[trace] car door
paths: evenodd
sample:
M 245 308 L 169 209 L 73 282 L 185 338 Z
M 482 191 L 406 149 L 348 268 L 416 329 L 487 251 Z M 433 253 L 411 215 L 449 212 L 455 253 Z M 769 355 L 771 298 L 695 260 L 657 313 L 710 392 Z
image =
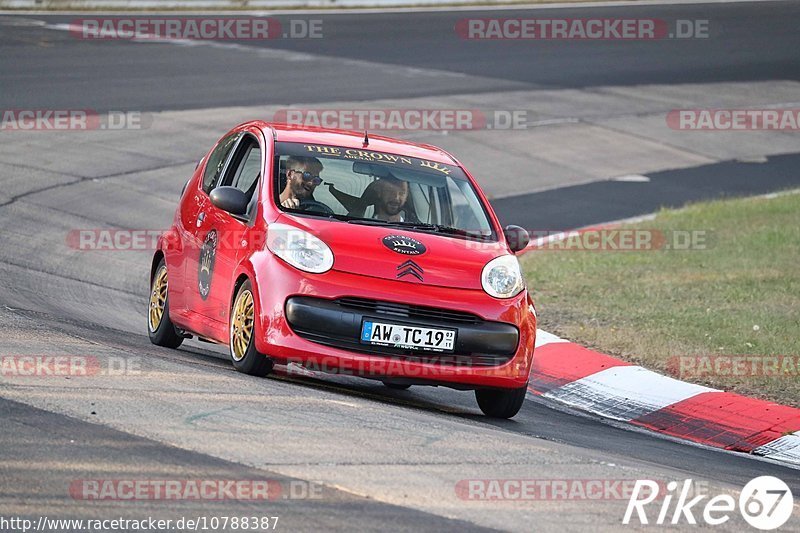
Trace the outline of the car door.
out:
M 198 282 L 198 277 L 200 254 L 206 234 L 199 232 L 207 212 L 210 201 L 208 194 L 217 186 L 221 179 L 226 165 L 231 157 L 237 142 L 242 136 L 242 132 L 234 132 L 228 134 L 221 139 L 207 157 L 207 161 L 201 177 L 184 196 L 180 212 L 180 238 L 182 243 L 183 259 L 181 266 L 183 275 L 182 287 L 185 292 L 182 299 L 184 311 L 191 322 L 192 329 L 196 331 L 197 320 L 192 320 L 193 314 L 197 312 L 201 299 Z
M 236 216 L 216 207 L 208 197 L 197 216 L 196 239 L 200 244 L 196 273 L 198 298 L 195 302 L 195 311 L 214 322 L 208 325 L 214 329 L 214 340 L 226 340 L 227 329 L 235 272 L 241 255 L 240 250 L 246 243 L 247 232 L 254 219 L 257 201 L 257 193 L 263 165 L 262 153 L 263 149 L 256 134 L 246 132 L 239 138 L 216 186 L 233 186 L 243 191 L 250 200 L 248 214 Z
M 187 276 L 191 271 L 189 264 L 196 264 L 196 253 L 199 248 L 196 239 L 197 218 L 207 200 L 207 192 L 213 188 L 221 175 L 224 164 L 241 134 L 237 132 L 225 135 L 200 162 L 198 166 L 203 166 L 186 184 L 182 193 L 174 224 L 175 235 L 170 236 L 172 240 L 165 249 L 165 255 L 170 275 L 169 294 L 171 311 L 178 322 L 190 322 L 185 326 L 191 326 L 191 309 L 195 293 L 193 289 L 196 281 L 192 275 Z

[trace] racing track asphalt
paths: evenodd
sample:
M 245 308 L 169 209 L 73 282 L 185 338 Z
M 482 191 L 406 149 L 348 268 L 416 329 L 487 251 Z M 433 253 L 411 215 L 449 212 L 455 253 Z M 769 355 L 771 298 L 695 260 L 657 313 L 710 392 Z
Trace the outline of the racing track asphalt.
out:
M 112 109 L 151 111 L 243 105 L 289 104 L 436 95 L 528 88 L 575 88 L 739 81 L 800 79 L 800 36 L 796 28 L 800 6 L 793 2 L 762 2 L 754 3 L 622 6 L 560 9 L 556 12 L 536 10 L 468 11 L 372 14 L 322 14 L 276 17 L 284 22 L 291 18 L 322 20 L 323 38 L 249 41 L 245 45 L 317 55 L 330 60 L 313 60 L 298 55 L 295 63 L 279 61 L 281 56 L 263 56 L 256 64 L 248 53 L 225 54 L 207 47 L 176 47 L 154 43 L 141 47 L 112 42 L 77 42 L 68 35 L 32 33 L 29 28 L 3 28 L 0 43 L 5 52 L 0 59 L 0 70 L 3 74 L 2 106 L 12 102 L 18 108 L 75 108 L 90 102 L 97 111 Z M 709 39 L 622 41 L 463 41 L 453 31 L 457 20 L 471 17 L 595 17 L 709 20 Z M 74 16 L 36 16 L 24 17 L 56 23 L 69 23 Z M 411 68 L 439 72 L 438 76 L 415 75 Z M 47 83 L 41 83 L 42 68 L 47 69 Z
M 102 359 L 115 355 L 143 362 L 144 374 L 87 380 L 3 381 L 0 385 L 0 418 L 17 432 L 3 432 L 1 514 L 38 515 L 44 506 L 88 517 L 120 512 L 140 516 L 159 506 L 77 503 L 65 497 L 65 486 L 75 478 L 138 476 L 151 472 L 166 476 L 318 479 L 343 491 L 330 490 L 322 502 L 291 502 L 279 508 L 282 517 L 302 530 L 349 526 L 367 530 L 389 523 L 430 530 L 465 526 L 441 517 L 458 517 L 473 525 L 520 530 L 530 525 L 613 528 L 621 518 L 619 506 L 545 501 L 538 507 L 487 507 L 453 499 L 453 482 L 470 477 L 609 478 L 617 477 L 706 478 L 714 487 L 736 488 L 757 475 L 776 474 L 800 494 L 800 472 L 786 467 L 621 428 L 532 400 L 513 421 L 491 421 L 479 415 L 472 394 L 418 387 L 406 392 L 389 391 L 369 381 L 332 377 L 257 380 L 233 373 L 220 351 L 191 341 L 176 353 L 151 347 L 143 331 L 148 252 L 81 253 L 64 245 L 70 229 L 92 227 L 153 228 L 168 224 L 186 171 L 192 167 L 189 141 L 176 139 L 174 130 L 149 132 L 141 146 L 113 146 L 113 158 L 104 157 L 102 139 L 15 133 L 0 152 L 8 183 L 0 211 L 0 293 L 3 354 L 87 354 Z M 530 85 L 564 87 L 605 83 L 612 76 L 616 84 L 741 79 L 797 79 L 796 3 L 649 7 L 649 16 L 718 17 L 730 38 L 723 45 L 687 43 L 684 52 L 652 43 L 620 48 L 609 42 L 591 59 L 575 45 L 541 47 L 553 53 L 532 55 L 511 43 L 476 50 L 437 40 L 459 15 L 325 15 L 342 21 L 329 43 L 275 42 L 273 47 L 325 53 L 331 60 L 315 62 L 314 83 L 308 83 L 307 71 L 268 68 L 254 72 L 228 52 L 149 44 L 105 43 L 100 48 L 31 26 L 3 26 L 0 38 L 1 108 L 170 109 L 365 98 L 423 96 L 512 89 Z M 794 184 L 783 172 L 797 160 L 790 155 L 759 166 L 768 176 L 749 189 L 725 178 L 736 164 L 650 174 L 650 184 L 603 182 L 526 196 L 524 204 L 560 205 L 583 198 L 582 219 L 563 209 L 540 210 L 547 218 L 528 221 L 529 227 L 560 229 L 632 215 L 643 185 L 653 192 L 637 209 L 722 194 L 764 192 Z M 468 77 L 437 75 L 422 85 L 404 67 L 470 72 Z M 495 201 L 502 213 L 519 214 L 514 197 Z M 713 186 L 707 191 L 691 186 L 699 171 Z M 374 46 L 354 45 L 353 28 Z M 755 30 L 760 23 L 774 29 L 769 39 Z M 208 73 L 207 63 L 220 65 L 221 73 Z M 87 448 L 80 453 L 73 448 L 75 437 Z M 393 46 L 381 40 L 385 34 L 397 37 Z M 587 202 L 593 196 L 617 201 Z M 365 62 L 343 63 L 342 56 Z
M 475 525 L 383 503 L 326 487 L 312 499 L 284 498 L 291 494 L 300 495 L 306 490 L 301 481 L 152 441 L 100 425 L 85 422 L 8 400 L 1 400 L 0 409 L 3 431 L 0 435 L 4 466 L 0 478 L 3 489 L 0 499 L 21 502 L 14 505 L 0 504 L 4 517 L 14 516 L 37 522 L 41 515 L 60 520 L 81 519 L 115 519 L 142 520 L 152 516 L 162 520 L 199 519 L 224 516 L 279 517 L 278 526 L 291 531 L 322 529 L 370 531 L 379 523 L 398 531 L 417 531 L 428 528 L 444 531 L 481 531 Z M 83 481 L 130 479 L 132 471 L 137 479 L 201 481 L 206 480 L 230 480 L 245 483 L 255 480 L 267 480 L 281 487 L 280 493 L 265 501 L 253 501 L 230 499 L 218 501 L 171 501 L 168 509 L 158 500 L 144 501 L 125 507 L 113 501 L 98 502 L 82 498 L 79 486 Z M 64 497 L 65 487 L 71 488 L 76 496 Z M 72 529 L 52 527 L 61 531 Z
M 498 199 L 491 203 L 502 221 L 541 231 L 560 231 L 640 216 L 656 212 L 661 208 L 680 207 L 688 203 L 740 196 L 751 196 L 800 187 L 800 175 L 796 172 L 800 164 L 800 154 L 788 154 L 770 157 L 760 162 L 730 161 L 681 169 L 648 173 L 649 181 L 601 181 Z

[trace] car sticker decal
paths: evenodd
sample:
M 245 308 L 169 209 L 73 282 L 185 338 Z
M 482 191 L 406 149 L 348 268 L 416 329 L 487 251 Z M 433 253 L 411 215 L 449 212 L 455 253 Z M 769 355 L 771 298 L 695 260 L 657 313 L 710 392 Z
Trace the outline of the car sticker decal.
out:
M 382 240 L 384 246 L 390 250 L 403 255 L 422 255 L 427 251 L 427 247 L 420 241 L 411 237 L 400 235 L 387 235 Z
M 344 159 L 400 165 L 422 168 L 439 172 L 445 175 L 450 175 L 454 169 L 444 164 L 423 159 L 407 156 L 403 156 L 368 150 L 321 145 L 302 144 L 307 153 L 316 154 L 328 157 L 336 157 Z
M 208 233 L 201 248 L 199 260 L 198 283 L 199 292 L 202 299 L 206 300 L 210 292 L 212 278 L 218 241 L 218 235 L 216 230 L 212 229 Z

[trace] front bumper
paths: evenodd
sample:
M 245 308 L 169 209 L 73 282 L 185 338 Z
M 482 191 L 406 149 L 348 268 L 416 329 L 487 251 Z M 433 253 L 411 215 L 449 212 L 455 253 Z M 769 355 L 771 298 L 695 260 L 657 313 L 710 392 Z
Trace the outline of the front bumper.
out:
M 497 300 L 478 290 L 455 289 L 402 281 L 375 278 L 332 270 L 321 275 L 305 275 L 270 254 L 253 263 L 257 284 L 257 307 L 260 324 L 256 338 L 256 348 L 280 363 L 294 362 L 308 368 L 325 372 L 365 377 L 401 383 L 439 385 L 462 389 L 487 388 L 518 388 L 527 385 L 534 352 L 536 321 L 526 290 L 513 299 Z M 412 351 L 359 344 L 361 320 L 366 317 L 391 322 L 458 329 L 456 349 L 452 354 Z M 385 305 L 365 307 L 364 302 L 378 302 Z M 412 310 L 411 315 L 401 316 L 399 309 Z
M 518 347 L 519 332 L 515 325 L 486 321 L 473 314 L 414 305 L 402 304 L 359 298 L 343 298 L 332 300 L 303 296 L 296 296 L 288 299 L 286 305 L 286 319 L 294 331 L 303 338 L 320 344 L 357 352 L 394 357 L 404 360 L 429 363 L 483 366 L 499 366 L 511 360 Z M 438 353 L 421 350 L 402 349 L 364 344 L 359 341 L 362 325 L 365 319 L 425 327 L 457 330 L 454 353 Z

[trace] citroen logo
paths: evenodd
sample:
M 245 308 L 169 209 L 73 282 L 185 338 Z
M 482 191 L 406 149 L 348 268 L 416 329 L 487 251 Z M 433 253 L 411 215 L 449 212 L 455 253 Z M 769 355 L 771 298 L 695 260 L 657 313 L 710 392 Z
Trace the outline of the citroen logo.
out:
M 414 276 L 416 278 L 420 281 L 423 281 L 423 276 L 424 270 L 412 260 L 408 260 L 397 267 L 397 277 L 398 279 L 408 275 Z

